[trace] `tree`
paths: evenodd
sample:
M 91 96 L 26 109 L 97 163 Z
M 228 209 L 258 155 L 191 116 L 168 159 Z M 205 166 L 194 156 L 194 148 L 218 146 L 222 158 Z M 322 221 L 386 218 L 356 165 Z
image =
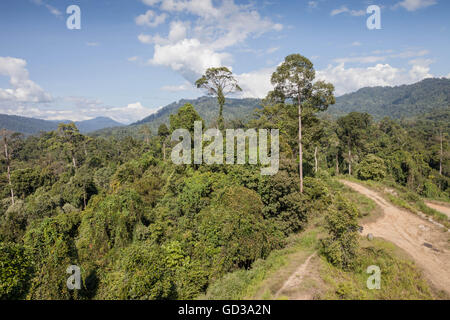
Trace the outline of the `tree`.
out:
M 33 264 L 30 255 L 24 247 L 18 244 L 12 243 L 0 243 L 0 300 L 23 299 L 28 289 L 33 270 Z
M 78 143 L 83 140 L 83 136 L 79 132 L 74 122 L 67 124 L 62 123 L 58 125 L 57 133 L 62 143 L 64 148 L 69 154 L 71 158 L 74 169 L 77 169 L 77 163 L 75 155 L 76 153 L 76 148 Z
M 303 193 L 303 152 L 302 129 L 302 115 L 303 109 L 309 109 L 315 112 L 327 110 L 328 106 L 335 103 L 335 99 L 333 94 L 334 90 L 334 85 L 320 81 L 314 83 L 315 75 L 315 71 L 310 60 L 298 54 L 293 54 L 286 57 L 284 62 L 277 69 L 272 76 L 271 81 L 275 90 L 269 93 L 268 98 L 276 101 L 280 101 L 284 103 L 288 102 L 296 104 L 298 108 L 298 121 L 299 125 L 298 130 L 299 162 L 300 188 L 300 192 Z
M 352 175 L 352 148 L 356 147 L 361 145 L 363 139 L 367 134 L 367 130 L 371 123 L 371 117 L 369 114 L 365 113 L 352 112 L 345 116 L 338 119 L 338 135 L 340 139 L 348 148 L 348 153 L 349 175 Z
M 223 131 L 224 127 L 223 109 L 225 102 L 225 96 L 234 92 L 242 91 L 236 80 L 233 76 L 231 71 L 225 67 L 220 67 L 218 68 L 209 68 L 201 78 L 196 81 L 197 88 L 202 88 L 207 90 L 208 95 L 212 96 L 216 96 L 219 106 L 218 128 Z
M 143 125 L 140 130 L 140 134 L 141 132 L 144 136 L 145 140 L 145 142 L 148 146 L 149 144 L 151 133 L 151 131 L 148 125 Z
M 163 160 L 167 159 L 166 158 L 166 142 L 167 138 L 170 134 L 170 132 L 167 126 L 164 123 L 160 125 L 158 129 L 158 136 L 159 136 L 162 143 L 163 151 Z
M 178 129 L 187 129 L 193 136 L 194 132 L 194 123 L 197 121 L 203 121 L 199 114 L 197 112 L 192 104 L 188 103 L 181 107 L 175 115 L 170 115 L 170 128 L 171 132 L 172 132 Z
M 9 148 L 9 140 L 15 140 L 13 139 L 17 137 L 17 135 L 10 131 L 5 129 L 2 129 L 1 134 L 3 140 L 4 148 L 4 152 L 7 169 L 7 173 L 8 183 L 10 189 L 11 199 L 11 204 L 14 205 L 14 191 L 13 186 L 11 180 L 11 156 L 12 152 Z

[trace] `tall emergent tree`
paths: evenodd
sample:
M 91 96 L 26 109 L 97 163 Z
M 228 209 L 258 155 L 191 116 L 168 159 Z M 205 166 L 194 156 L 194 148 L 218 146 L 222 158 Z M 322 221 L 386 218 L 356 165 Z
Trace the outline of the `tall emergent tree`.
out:
M 77 169 L 77 163 L 75 155 L 77 146 L 79 142 L 83 141 L 83 136 L 79 132 L 78 128 L 76 126 L 74 122 L 67 124 L 62 123 L 58 125 L 57 134 L 62 144 L 65 151 L 70 155 L 74 169 Z
M 298 125 L 299 168 L 300 182 L 300 192 L 303 193 L 303 153 L 302 130 L 302 115 L 303 109 L 307 108 L 314 112 L 327 110 L 328 106 L 335 103 L 334 90 L 334 85 L 321 81 L 314 82 L 315 78 L 315 72 L 312 62 L 305 57 L 299 54 L 293 54 L 286 57 L 284 62 L 279 66 L 272 76 L 271 81 L 275 90 L 269 93 L 268 98 L 283 103 L 292 103 L 298 105 Z
M 223 109 L 225 102 L 225 96 L 234 92 L 238 92 L 242 91 L 237 81 L 233 76 L 232 72 L 228 68 L 224 67 L 220 67 L 218 68 L 209 68 L 201 78 L 196 81 L 197 88 L 201 88 L 207 90 L 208 95 L 212 96 L 216 96 L 219 106 L 218 129 L 223 130 L 224 128 Z

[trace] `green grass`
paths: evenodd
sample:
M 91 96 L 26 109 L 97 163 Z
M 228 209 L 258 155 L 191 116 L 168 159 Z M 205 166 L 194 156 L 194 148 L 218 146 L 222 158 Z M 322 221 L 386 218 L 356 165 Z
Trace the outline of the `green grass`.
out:
M 320 272 L 322 278 L 328 288 L 321 298 L 335 300 L 421 300 L 444 299 L 448 298 L 445 293 L 434 291 L 428 284 L 419 268 L 408 258 L 407 254 L 393 244 L 380 239 L 375 240 L 370 242 L 362 238 L 360 242 L 361 246 L 356 267 L 353 271 L 344 271 L 333 266 L 323 259 Z M 366 273 L 367 267 L 372 265 L 378 266 L 381 271 L 381 288 L 371 290 L 367 288 L 367 280 L 370 275 Z
M 313 252 L 317 249 L 318 241 L 318 234 L 319 230 L 315 229 L 291 236 L 288 240 L 288 244 L 285 248 L 271 252 L 265 260 L 261 259 L 256 261 L 250 270 L 240 270 L 226 275 L 211 285 L 204 296 L 199 297 L 199 299 L 218 300 L 235 300 L 250 299 L 259 294 L 261 299 L 272 299 L 272 293 L 270 289 L 270 283 L 265 283 L 274 273 L 294 262 L 301 263 Z M 287 279 L 291 274 L 286 274 Z

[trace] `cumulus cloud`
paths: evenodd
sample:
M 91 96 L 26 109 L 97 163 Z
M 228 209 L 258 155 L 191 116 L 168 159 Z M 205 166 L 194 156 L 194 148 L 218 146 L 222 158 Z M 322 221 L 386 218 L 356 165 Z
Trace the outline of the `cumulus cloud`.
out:
M 317 78 L 323 80 L 333 83 L 335 86 L 337 95 L 353 92 L 363 87 L 384 86 L 392 86 L 413 83 L 431 77 L 429 65 L 432 63 L 432 60 L 426 59 L 418 59 L 409 61 L 411 68 L 407 70 L 393 67 L 388 64 L 378 64 L 364 68 L 347 68 L 343 62 L 335 66 L 330 65 L 324 70 L 317 71 Z
M 438 2 L 435 0 L 404 0 L 402 1 L 397 3 L 394 7 L 395 8 L 402 7 L 406 9 L 408 11 L 415 11 L 419 9 L 425 8 L 436 4 Z
M 33 102 L 50 102 L 52 99 L 51 95 L 47 93 L 38 85 L 29 79 L 29 74 L 26 68 L 27 63 L 25 60 L 11 57 L 0 57 L 0 75 L 6 76 L 10 78 L 10 84 L 11 88 L 4 89 L 0 87 L 0 101 Z
M 268 67 L 270 68 L 265 68 L 251 72 L 238 75 L 236 77 L 241 86 L 243 90 L 242 97 L 249 98 L 264 98 L 270 90 L 274 90 L 270 80 L 273 72 L 275 71 L 276 67 Z
M 168 15 L 164 14 L 158 15 L 154 12 L 155 11 L 149 10 L 144 14 L 140 15 L 137 17 L 135 19 L 136 24 L 142 26 L 155 27 L 159 25 L 164 23 Z
M 232 62 L 232 55 L 225 50 L 242 43 L 252 37 L 257 37 L 271 31 L 275 32 L 283 30 L 283 26 L 261 16 L 252 5 L 240 5 L 231 0 L 225 0 L 217 4 L 210 0 L 142 0 L 144 4 L 156 8 L 165 13 L 177 15 L 177 20 L 170 24 L 169 33 L 165 38 L 157 34 L 151 35 L 142 33 L 137 37 L 140 42 L 154 45 L 153 57 L 148 60 L 148 64 L 168 67 L 179 73 L 186 79 L 191 82 L 195 81 L 207 68 L 228 65 Z M 182 21 L 183 14 L 189 14 L 190 18 L 195 17 L 192 21 Z M 268 53 L 276 52 L 276 48 L 272 48 Z

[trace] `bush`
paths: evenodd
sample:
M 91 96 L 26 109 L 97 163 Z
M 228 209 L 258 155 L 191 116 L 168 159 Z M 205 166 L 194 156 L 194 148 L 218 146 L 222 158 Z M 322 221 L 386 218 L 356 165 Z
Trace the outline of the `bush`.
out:
M 161 247 L 144 242 L 134 244 L 122 250 L 118 259 L 112 266 L 112 270 L 105 275 L 100 284 L 99 299 L 114 299 L 151 300 L 172 299 L 176 297 L 175 286 L 173 275 L 173 270 L 167 266 L 167 256 L 165 252 Z
M 358 226 L 357 220 L 358 212 L 354 205 L 340 195 L 337 195 L 333 208 L 331 208 L 326 216 L 326 223 L 325 227 L 328 232 L 328 237 L 322 240 L 322 246 L 321 251 L 330 263 L 343 269 L 351 269 L 354 265 L 358 244 L 358 236 L 357 232 Z
M 20 245 L 12 243 L 0 243 L 0 299 L 2 300 L 23 299 L 28 289 L 33 270 L 32 265 L 32 261 L 28 253 L 24 247 Z
M 368 154 L 358 166 L 357 174 L 359 179 L 364 180 L 370 180 L 379 181 L 383 180 L 386 176 L 386 166 L 384 160 L 372 154 Z

